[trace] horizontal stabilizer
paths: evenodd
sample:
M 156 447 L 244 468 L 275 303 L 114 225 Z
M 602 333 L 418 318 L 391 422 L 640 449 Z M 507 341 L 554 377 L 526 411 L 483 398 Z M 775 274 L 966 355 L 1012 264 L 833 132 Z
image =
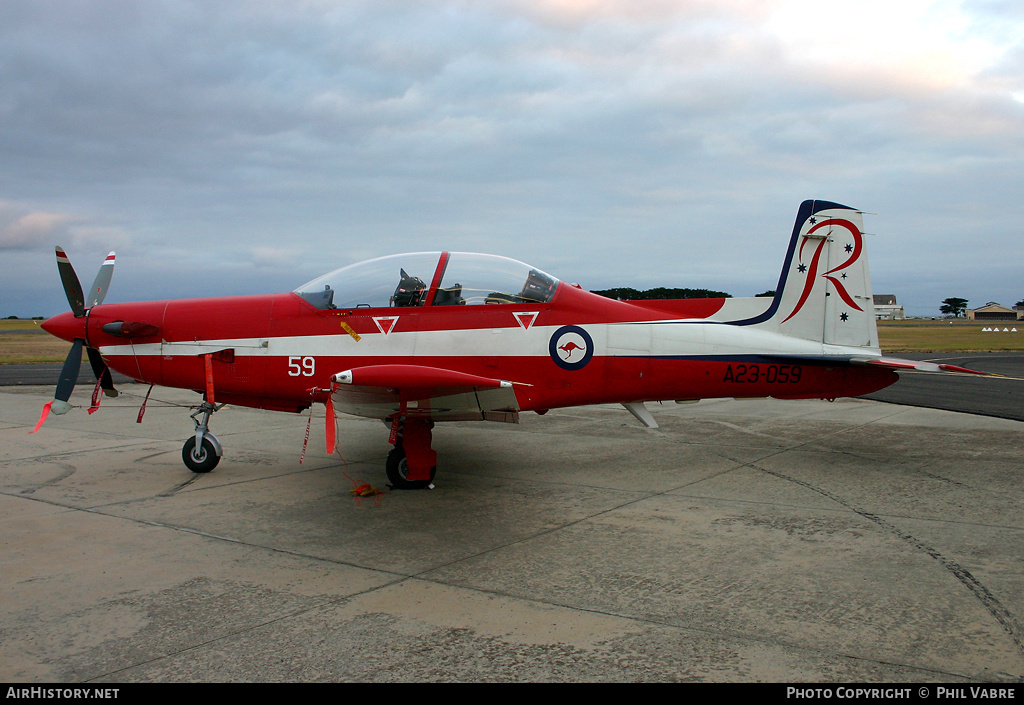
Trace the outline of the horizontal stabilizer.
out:
M 912 371 L 934 373 L 947 373 L 966 374 L 993 377 L 1006 377 L 1002 375 L 974 370 L 954 365 L 936 363 L 925 361 L 918 361 L 895 358 L 862 358 L 854 357 L 850 359 L 850 363 L 856 365 L 887 368 L 897 371 Z
M 954 365 L 897 358 L 871 357 L 856 355 L 783 355 L 773 354 L 762 356 L 776 362 L 798 364 L 851 365 L 855 366 L 888 369 L 893 371 L 956 374 L 1007 379 L 1019 379 L 1000 374 L 980 371 Z

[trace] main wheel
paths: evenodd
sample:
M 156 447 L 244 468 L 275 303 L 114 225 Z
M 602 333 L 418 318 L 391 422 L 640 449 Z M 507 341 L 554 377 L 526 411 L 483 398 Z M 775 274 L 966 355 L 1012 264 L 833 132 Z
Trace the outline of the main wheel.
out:
M 386 463 L 386 474 L 393 489 L 423 489 L 429 486 L 433 480 L 436 472 L 436 466 L 431 468 L 429 480 L 417 480 L 413 481 L 407 479 L 409 471 L 406 454 L 401 445 L 397 445 L 389 452 Z
M 182 450 L 182 457 L 185 465 L 192 471 L 196 473 L 207 473 L 215 468 L 220 459 L 213 444 L 209 439 L 204 437 L 201 447 L 197 449 L 195 436 L 191 436 L 185 443 Z

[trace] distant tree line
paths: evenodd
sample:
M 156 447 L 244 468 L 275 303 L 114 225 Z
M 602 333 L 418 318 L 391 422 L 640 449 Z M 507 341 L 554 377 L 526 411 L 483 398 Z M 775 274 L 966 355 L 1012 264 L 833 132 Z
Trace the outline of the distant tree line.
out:
M 610 298 L 620 300 L 651 300 L 674 299 L 714 298 L 733 298 L 728 293 L 704 289 L 678 288 L 671 288 L 659 287 L 641 291 L 628 287 L 619 287 L 603 290 L 593 290 L 593 293 Z

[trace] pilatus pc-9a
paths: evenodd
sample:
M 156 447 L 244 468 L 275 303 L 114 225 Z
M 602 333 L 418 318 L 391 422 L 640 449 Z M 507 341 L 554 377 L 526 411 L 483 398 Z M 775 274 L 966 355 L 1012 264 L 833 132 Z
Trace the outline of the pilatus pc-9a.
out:
M 521 413 L 592 404 L 620 403 L 649 428 L 657 425 L 645 402 L 726 397 L 833 398 L 867 394 L 896 382 L 898 369 L 969 372 L 952 366 L 883 358 L 878 343 L 860 211 L 827 201 L 806 201 L 800 206 L 774 298 L 615 301 L 580 289 L 531 266 L 499 256 L 456 252 L 427 252 L 384 257 L 338 269 L 286 294 L 103 304 L 115 259 L 110 253 L 91 290 L 84 292 L 64 251 L 57 247 L 57 264 L 72 309 L 43 323 L 45 331 L 73 343 L 48 412 L 66 413 L 85 346 L 97 379 L 94 406 L 100 391 L 115 396 L 110 369 L 144 383 L 195 390 L 203 398 L 192 418 L 196 426 L 181 451 L 186 466 L 196 473 L 212 471 L 225 451 L 209 427 L 212 414 L 226 404 L 296 413 L 316 404 L 326 404 L 328 453 L 333 449 L 335 412 L 385 420 L 390 428 L 386 473 L 393 488 L 429 487 L 438 465 L 430 444 L 436 422 L 474 420 L 517 423 Z

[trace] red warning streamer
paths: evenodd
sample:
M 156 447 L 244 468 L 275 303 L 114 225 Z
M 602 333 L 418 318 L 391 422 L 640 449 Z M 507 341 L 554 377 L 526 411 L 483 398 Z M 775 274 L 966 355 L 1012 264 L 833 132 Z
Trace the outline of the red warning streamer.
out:
M 328 455 L 333 454 L 336 442 L 336 435 L 335 414 L 332 399 L 328 394 L 325 404 L 326 408 L 326 451 Z
M 33 433 L 37 432 L 44 422 L 48 416 L 52 406 L 53 400 L 45 404 L 42 410 L 41 415 L 37 423 L 33 429 L 28 433 Z
M 88 410 L 88 414 L 92 414 L 99 408 L 101 399 L 101 379 L 98 379 L 92 395 L 91 404 Z
M 149 389 L 140 407 L 139 413 L 137 419 L 136 423 L 141 423 L 145 412 L 147 403 L 153 388 L 153 385 L 150 385 Z

